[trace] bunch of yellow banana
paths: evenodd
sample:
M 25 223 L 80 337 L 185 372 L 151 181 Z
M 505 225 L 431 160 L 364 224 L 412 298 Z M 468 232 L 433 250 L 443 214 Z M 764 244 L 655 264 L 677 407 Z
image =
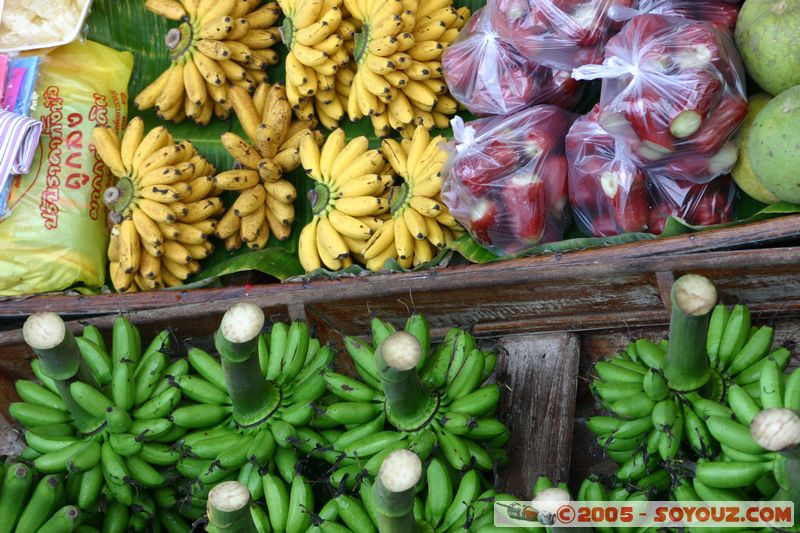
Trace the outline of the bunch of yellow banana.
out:
M 420 124 L 415 130 L 412 138 L 404 140 L 400 143 L 392 139 L 385 139 L 382 144 L 382 153 L 403 182 L 391 191 L 391 219 L 375 232 L 365 246 L 362 255 L 367 261 L 373 261 L 382 267 L 385 260 L 393 258 L 406 269 L 429 262 L 461 232 L 460 227 L 439 197 L 442 184 L 442 170 L 449 154 L 440 147 L 447 139 L 441 136 L 431 138 L 426 128 Z
M 354 121 L 370 115 L 376 135 L 385 137 L 392 129 L 404 131 L 408 136 L 414 131 L 407 126 L 423 125 L 427 128 L 446 128 L 449 124 L 448 115 L 454 115 L 457 109 L 457 102 L 447 94 L 448 89 L 444 82 L 441 61 L 443 51 L 456 37 L 470 15 L 469 8 L 454 9 L 450 0 L 344 0 L 346 8 L 361 24 L 360 32 L 356 34 L 353 52 L 357 70 L 349 95 L 346 109 L 350 119 Z
M 282 177 L 284 172 L 296 169 L 300 164 L 299 146 L 301 138 L 312 132 L 308 129 L 312 122 L 304 121 L 292 123 L 292 111 L 283 86 L 279 84 L 270 85 L 263 82 L 252 97 L 243 89 L 233 86 L 228 90 L 233 109 L 250 141 L 230 132 L 223 134 L 221 140 L 228 152 L 243 168 L 223 172 L 213 178 L 216 186 L 224 190 L 239 191 L 238 197 L 219 222 L 214 235 L 225 241 L 226 248 L 231 251 L 240 248 L 244 244 L 255 250 L 263 248 L 267 243 L 271 232 L 280 241 L 289 237 L 295 216 L 293 204 L 297 194 L 294 185 Z M 310 137 L 321 144 L 322 136 L 317 132 Z
M 159 126 L 145 133 L 143 120 L 138 117 L 130 121 L 120 141 L 112 130 L 104 127 L 95 128 L 93 135 L 98 154 L 117 179 L 116 184 L 106 189 L 104 197 L 113 225 L 108 250 L 111 279 L 115 289 L 122 292 L 178 286 L 192 274 L 201 270 L 198 261 L 213 253 L 213 246 L 207 239 L 214 232 L 217 222 L 214 218 L 225 210 L 218 189 L 212 177 L 216 169 L 197 152 L 189 140 L 176 143 L 165 127 Z
M 350 55 L 345 41 L 352 41 L 355 30 L 354 22 L 342 20 L 350 15 L 344 11 L 341 0 L 277 0 L 286 17 L 281 28 L 284 43 L 289 49 L 285 64 L 286 72 L 286 90 L 288 98 L 298 118 L 302 120 L 313 120 L 318 114 L 321 122 L 328 127 L 335 127 L 344 115 L 344 108 L 335 93 L 335 78 L 339 70 L 350 63 Z
M 367 242 L 383 224 L 389 211 L 389 194 L 394 181 L 392 170 L 378 149 L 369 150 L 367 137 L 359 137 L 347 142 L 344 131 L 336 128 L 330 135 L 321 150 L 312 136 L 308 133 L 302 137 L 300 145 L 301 162 L 308 176 L 317 183 L 309 196 L 314 215 L 312 221 L 303 228 L 299 240 L 299 259 L 306 272 L 310 272 L 322 267 L 334 271 L 350 266 L 354 258 L 359 259 Z
M 267 79 L 266 68 L 278 62 L 278 54 L 270 48 L 280 40 L 280 30 L 274 26 L 281 14 L 277 2 L 269 2 L 258 8 L 261 0 L 146 0 L 145 5 L 150 11 L 169 19 L 181 22 L 178 28 L 174 28 L 167 33 L 166 42 L 170 52 L 171 65 L 135 98 L 138 109 L 154 108 L 161 119 L 180 122 L 187 117 L 202 125 L 207 124 L 214 114 L 221 118 L 228 118 L 231 109 L 228 94 L 228 86 L 236 86 L 252 92 L 257 84 Z

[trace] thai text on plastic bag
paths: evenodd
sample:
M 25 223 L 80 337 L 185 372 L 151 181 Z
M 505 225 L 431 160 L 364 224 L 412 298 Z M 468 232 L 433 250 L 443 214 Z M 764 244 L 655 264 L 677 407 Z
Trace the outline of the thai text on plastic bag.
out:
M 572 76 L 578 79 L 603 79 L 601 94 L 599 122 L 605 130 L 624 142 L 638 165 L 660 175 L 702 183 L 729 172 L 735 163 L 737 147 L 731 140 L 747 112 L 743 66 L 729 31 L 717 25 L 670 16 L 647 14 L 632 18 L 607 45 L 603 65 L 586 65 L 575 70 Z
M 452 214 L 480 244 L 498 255 L 521 253 L 545 239 L 561 240 L 568 221 L 565 209 L 567 201 L 567 166 L 564 154 L 564 136 L 577 115 L 552 105 L 537 105 L 510 116 L 500 116 L 482 119 L 465 124 L 460 118 L 453 119 L 454 140 L 447 144 L 450 154 L 445 169 L 442 197 Z
M 36 91 L 37 104 L 32 116 L 41 119 L 44 125 L 39 147 L 29 174 L 15 179 L 10 198 L 11 215 L 0 223 L 0 239 L 4 244 L 0 254 L 0 294 L 9 295 L 59 291 L 78 285 L 94 288 L 102 286 L 105 280 L 107 238 L 106 212 L 102 200 L 102 192 L 110 174 L 102 163 L 92 143 L 92 129 L 98 125 L 108 125 L 118 132 L 127 124 L 127 88 L 133 65 L 133 55 L 127 52 L 119 52 L 90 41 L 77 41 L 54 50 L 42 68 Z

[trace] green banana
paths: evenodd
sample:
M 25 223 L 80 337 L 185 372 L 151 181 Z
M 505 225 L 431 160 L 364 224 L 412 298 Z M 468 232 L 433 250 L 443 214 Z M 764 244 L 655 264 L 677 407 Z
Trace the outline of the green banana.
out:
M 274 531 L 285 531 L 289 512 L 289 492 L 283 480 L 271 474 L 267 473 L 262 476 L 262 480 L 263 490 L 271 526 Z
M 451 402 L 448 407 L 448 411 L 455 412 L 475 417 L 482 416 L 494 411 L 499 401 L 500 391 L 498 384 L 491 384 L 481 387 L 473 392 Z
M 74 531 L 77 527 L 82 514 L 78 508 L 70 505 L 66 505 L 60 509 L 38 529 L 37 533 L 66 533 Z
M 739 353 L 744 346 L 748 338 L 750 330 L 750 314 L 748 309 L 742 305 L 736 305 L 733 309 L 725 327 L 720 344 L 718 356 L 718 368 L 721 370 L 726 369 L 735 355 Z
M 331 371 L 326 371 L 323 376 L 328 387 L 328 390 L 343 400 L 357 402 L 372 401 L 380 398 L 379 393 L 374 389 L 366 384 L 344 375 Z
M 473 349 L 467 355 L 460 369 L 455 372 L 452 379 L 448 383 L 445 395 L 445 399 L 450 401 L 458 399 L 474 391 L 480 385 L 485 361 L 483 353 L 479 350 Z
M 51 474 L 42 478 L 37 485 L 32 495 L 25 505 L 24 509 L 19 517 L 16 527 L 16 531 L 23 532 L 29 531 L 34 532 L 38 530 L 54 512 L 64 490 L 63 482 L 60 476 Z
M 728 370 L 729 375 L 734 376 L 760 360 L 767 355 L 773 341 L 774 328 L 767 326 L 763 326 L 757 330 L 755 334 L 751 337 L 742 348 L 734 357 Z
M 15 383 L 15 388 L 18 394 L 23 401 L 32 404 L 48 408 L 66 412 L 68 411 L 66 406 L 60 397 L 42 386 L 28 380 L 17 380 Z
M 93 510 L 103 487 L 104 480 L 102 467 L 99 463 L 82 474 L 80 489 L 78 495 L 77 504 L 79 508 L 85 511 Z
M 111 359 L 107 353 L 104 346 L 97 343 L 97 341 L 86 337 L 84 329 L 84 336 L 75 338 L 83 359 L 92 375 L 100 386 L 106 386 L 111 382 L 112 376 L 112 368 Z
M 134 400 L 133 369 L 133 363 L 131 359 L 122 359 L 120 362 L 116 363 L 112 370 L 111 392 L 113 403 L 122 409 L 128 411 L 134 406 Z
M 435 527 L 437 527 L 451 504 L 453 499 L 453 482 L 445 465 L 439 459 L 434 457 L 428 465 L 426 473 L 427 487 L 427 497 L 425 503 L 425 520 Z
M 133 435 L 124 433 L 110 435 L 108 442 L 112 449 L 120 456 L 126 457 L 139 454 L 143 448 L 144 444 Z
M 182 427 L 189 429 L 198 429 L 213 426 L 220 423 L 230 415 L 231 411 L 230 407 L 216 405 L 196 404 L 181 407 L 172 412 L 171 416 L 174 423 Z
M 147 352 L 136 367 L 133 376 L 134 405 L 141 405 L 149 398 L 163 376 L 167 366 L 167 359 L 164 353 L 158 350 Z
M 70 384 L 69 389 L 73 399 L 81 408 L 96 418 L 105 419 L 107 409 L 113 407 L 113 402 L 104 394 L 90 385 L 77 381 Z
M 227 391 L 221 363 L 216 359 L 206 352 L 194 347 L 190 347 L 187 352 L 188 360 L 194 370 L 203 378 L 212 384 L 221 391 Z
M 192 375 L 185 375 L 179 377 L 175 380 L 184 396 L 199 403 L 226 405 L 231 403 L 230 397 L 227 393 L 220 390 L 210 382 L 200 377 Z
M 5 533 L 11 533 L 15 530 L 15 526 L 24 509 L 27 499 L 28 493 L 33 482 L 33 473 L 26 465 L 19 463 L 10 465 L 5 474 L 0 492 L 0 532 Z
M 59 424 L 71 421 L 71 416 L 66 412 L 25 402 L 15 402 L 10 404 L 9 409 L 11 416 L 22 424 L 27 427 L 32 427 L 47 426 L 53 424 Z
M 421 348 L 421 355 L 420 360 L 417 366 L 417 370 L 421 371 L 425 364 L 430 350 L 430 327 L 427 319 L 422 314 L 414 312 L 407 320 L 405 326 L 405 331 L 413 335 L 419 341 Z
M 730 310 L 725 306 L 719 303 L 714 309 L 711 315 L 707 335 L 707 352 L 711 366 L 717 366 L 719 358 L 719 352 L 724 330 L 730 316 Z
M 279 322 L 273 324 L 270 333 L 269 358 L 269 363 L 267 368 L 266 379 L 272 381 L 276 381 L 280 373 L 283 360 L 283 355 L 286 350 L 289 328 L 286 324 Z

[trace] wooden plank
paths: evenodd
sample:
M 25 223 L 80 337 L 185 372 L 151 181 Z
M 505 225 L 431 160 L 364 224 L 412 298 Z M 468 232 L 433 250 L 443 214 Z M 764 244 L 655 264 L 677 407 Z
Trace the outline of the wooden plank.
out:
M 469 284 L 471 277 L 490 282 L 498 275 L 507 279 L 509 274 L 524 272 L 536 274 L 550 270 L 559 278 L 559 271 L 571 266 L 587 265 L 602 271 L 605 264 L 622 270 L 633 260 L 640 260 L 647 264 L 663 257 L 748 246 L 784 240 L 800 235 L 800 215 L 796 215 L 730 228 L 668 238 L 618 245 L 611 247 L 534 257 L 487 265 L 473 265 L 413 273 L 360 277 L 337 281 L 322 281 L 282 284 L 232 286 L 219 289 L 200 289 L 188 291 L 154 291 L 121 295 L 113 294 L 100 295 L 11 297 L 0 299 L 0 316 L 22 316 L 36 311 L 49 310 L 65 314 L 84 315 L 191 305 L 219 304 L 225 301 L 249 297 L 269 299 L 270 304 L 286 305 L 299 301 L 309 302 L 331 300 L 344 296 L 354 296 L 354 292 L 396 294 L 413 282 L 455 287 L 462 282 Z M 795 250 L 795 262 L 800 254 L 800 250 Z M 303 295 L 298 299 L 297 294 L 300 290 Z
M 533 483 L 540 474 L 559 481 L 567 480 L 569 474 L 576 387 L 579 362 L 579 337 L 573 334 L 549 334 L 509 336 L 500 339 L 496 379 L 505 389 L 501 399 L 500 412 L 508 412 L 512 430 L 512 437 L 507 447 L 512 462 L 500 473 L 499 487 L 504 491 L 520 495 L 530 495 Z

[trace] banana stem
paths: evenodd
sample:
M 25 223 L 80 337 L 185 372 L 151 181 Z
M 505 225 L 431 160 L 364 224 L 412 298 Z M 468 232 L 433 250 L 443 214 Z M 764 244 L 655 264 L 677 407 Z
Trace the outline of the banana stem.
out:
M 38 355 L 43 373 L 54 380 L 67 380 L 75 376 L 80 369 L 81 357 L 80 350 L 72 334 L 58 314 L 48 312 L 32 314 L 25 322 L 23 326 L 23 336 L 25 341 L 34 351 Z
M 251 497 L 247 487 L 237 481 L 228 481 L 215 486 L 208 494 L 207 513 L 210 526 L 218 533 L 257 533 L 257 529 L 253 520 L 249 507 Z
M 436 409 L 436 398 L 423 387 L 416 368 L 421 356 L 421 346 L 415 336 L 400 330 L 392 334 L 383 341 L 375 352 L 375 365 L 380 378 L 386 401 L 385 405 L 387 417 L 396 428 L 407 431 L 418 428 L 424 424 Z
M 414 518 L 413 509 L 415 492 L 414 488 L 420 480 L 422 473 L 422 465 L 418 455 L 408 450 L 398 450 L 388 455 L 382 464 L 372 489 L 374 504 L 378 521 L 378 528 L 381 533 L 418 533 L 418 528 Z
M 214 337 L 216 348 L 221 357 L 225 381 L 233 406 L 233 416 L 236 423 L 241 426 L 251 426 L 260 422 L 272 412 L 280 401 L 280 394 L 273 384 L 264 381 L 257 354 L 258 338 L 264 323 L 264 315 L 260 308 L 252 304 L 240 303 L 229 309 L 223 317 L 221 324 Z
M 545 489 L 538 493 L 532 500 L 532 506 L 539 512 L 539 520 L 542 524 L 549 525 L 554 524 L 557 517 L 558 509 L 563 505 L 571 501 L 571 497 L 567 491 L 561 488 L 554 487 Z M 560 527 L 557 530 L 566 533 L 581 533 L 582 528 Z
M 750 427 L 751 436 L 760 446 L 769 451 L 779 452 L 786 460 L 782 462 L 781 467 L 785 469 L 785 473 L 782 477 L 788 481 L 788 486 L 783 487 L 784 498 L 788 498 L 796 504 L 800 504 L 800 413 L 791 409 L 781 408 L 771 408 L 761 411 L 752 421 Z
M 683 392 L 696 390 L 704 385 L 711 377 L 706 349 L 707 334 L 711 311 L 717 302 L 717 290 L 710 280 L 702 276 L 689 274 L 681 277 L 673 284 L 671 292 L 672 307 L 669 336 L 670 342 L 664 370 L 669 386 L 674 390 Z
M 43 374 L 52 379 L 70 413 L 75 420 L 78 428 L 82 433 L 90 433 L 96 431 L 104 423 L 88 413 L 75 402 L 69 389 L 70 383 L 77 380 L 95 385 L 95 381 L 83 362 L 77 342 L 60 317 L 54 313 L 47 312 L 32 314 L 23 325 L 23 338 L 38 356 Z

